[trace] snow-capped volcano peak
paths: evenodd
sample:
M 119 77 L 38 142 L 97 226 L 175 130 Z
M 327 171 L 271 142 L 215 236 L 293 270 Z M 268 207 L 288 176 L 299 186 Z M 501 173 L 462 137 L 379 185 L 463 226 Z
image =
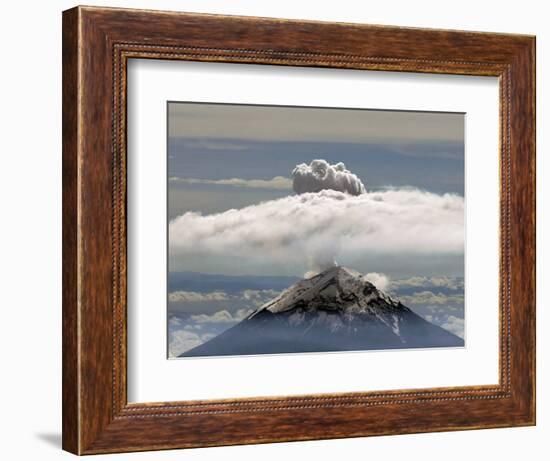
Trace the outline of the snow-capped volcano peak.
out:
M 239 323 L 212 339 L 186 352 L 181 356 L 229 355 L 362 350 L 425 347 L 460 346 L 464 344 L 462 339 L 426 321 L 400 302 L 394 300 L 356 271 L 335 265 L 312 277 L 299 281 L 262 306 Z
M 351 306 L 365 307 L 372 301 L 378 299 L 388 303 L 394 303 L 387 295 L 378 289 L 362 275 L 358 272 L 341 266 L 333 266 L 314 276 L 298 282 L 285 290 L 278 296 L 264 305 L 257 311 L 250 316 L 252 317 L 263 310 L 275 313 L 280 313 L 288 311 L 296 307 L 317 307 L 326 310 L 340 311 L 345 310 Z

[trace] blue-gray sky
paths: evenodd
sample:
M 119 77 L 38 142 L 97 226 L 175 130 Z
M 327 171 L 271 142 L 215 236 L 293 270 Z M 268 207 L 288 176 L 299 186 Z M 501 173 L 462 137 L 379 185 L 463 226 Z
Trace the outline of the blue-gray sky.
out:
M 216 104 L 169 103 L 168 110 L 169 117 L 168 138 L 170 189 L 169 214 L 170 220 L 186 211 L 218 212 L 286 195 L 287 190 L 263 188 L 248 188 L 216 184 L 186 183 L 175 178 L 211 180 L 220 180 L 233 178 L 269 180 L 277 176 L 288 177 L 297 163 L 308 163 L 315 158 L 322 158 L 332 163 L 342 162 L 364 181 L 370 191 L 390 186 L 397 187 L 410 186 L 438 193 L 449 192 L 464 195 L 464 114 L 450 113 L 415 112 Z

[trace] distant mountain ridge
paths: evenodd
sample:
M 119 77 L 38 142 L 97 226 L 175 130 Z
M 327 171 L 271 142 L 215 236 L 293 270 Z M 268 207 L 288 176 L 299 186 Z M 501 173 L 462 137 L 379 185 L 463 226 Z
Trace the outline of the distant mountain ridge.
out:
M 378 289 L 362 275 L 352 270 L 339 266 L 334 266 L 310 278 L 298 281 L 237 324 L 212 339 L 183 353 L 179 357 L 272 354 L 282 353 L 345 351 L 408 348 L 457 347 L 465 345 L 463 339 L 425 320 L 410 309 Z

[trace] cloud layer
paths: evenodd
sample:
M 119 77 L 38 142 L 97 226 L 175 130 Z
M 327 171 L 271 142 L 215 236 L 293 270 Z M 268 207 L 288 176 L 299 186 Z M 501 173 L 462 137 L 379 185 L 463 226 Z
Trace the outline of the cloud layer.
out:
M 445 329 L 464 339 L 465 333 L 465 322 L 463 318 L 455 317 L 457 316 L 450 315 L 440 326 Z
M 234 324 L 242 320 L 253 312 L 254 312 L 254 309 L 246 308 L 241 308 L 232 314 L 227 310 L 222 310 L 210 315 L 206 314 L 197 314 L 191 316 L 191 321 L 199 324 L 204 323 L 221 323 Z
M 293 188 L 296 193 L 300 194 L 308 192 L 317 192 L 327 189 L 348 193 L 352 195 L 358 195 L 363 194 L 367 191 L 361 180 L 354 174 L 349 171 L 342 162 L 332 165 L 325 160 L 319 159 L 315 159 L 308 165 L 304 163 L 297 165 L 292 172 L 293 180 Z
M 411 295 L 401 295 L 400 299 L 404 304 L 423 305 L 446 305 L 453 304 L 464 305 L 464 298 L 463 294 L 453 294 L 435 293 L 429 290 L 425 290 L 420 292 L 416 292 Z
M 168 300 L 170 304 L 177 303 L 183 304 L 188 303 L 214 303 L 232 301 L 236 301 L 258 307 L 262 305 L 266 302 L 277 296 L 280 292 L 273 289 L 246 289 L 242 291 L 232 294 L 219 290 L 208 292 L 187 291 L 183 290 L 173 291 L 168 294 Z
M 181 178 L 173 176 L 168 179 L 172 182 L 175 182 L 187 184 L 204 184 L 226 186 L 249 188 L 284 190 L 288 190 L 292 189 L 292 181 L 288 178 L 281 176 L 276 176 L 269 180 L 259 179 L 249 179 L 235 178 L 214 180 L 212 179 L 186 178 Z
M 208 293 L 204 293 L 189 291 L 177 291 L 169 293 L 168 298 L 169 302 L 173 303 L 178 302 L 203 302 L 222 301 L 226 301 L 230 298 L 226 293 L 219 291 Z
M 408 287 L 433 287 L 446 288 L 451 290 L 464 289 L 464 280 L 460 278 L 444 276 L 432 277 L 416 276 L 406 279 L 392 280 L 392 286 L 401 288 Z
M 169 293 L 169 344 L 168 348 L 170 357 L 177 357 L 182 353 L 205 342 L 229 328 L 245 318 L 266 302 L 277 296 L 279 291 L 268 289 L 246 289 L 236 293 L 228 293 L 221 290 L 217 290 L 212 292 L 176 291 Z M 196 309 L 196 303 L 202 304 L 203 309 Z M 176 304 L 181 308 L 175 308 Z
M 322 265 L 339 257 L 364 258 L 374 254 L 411 255 L 463 254 L 464 248 L 464 198 L 449 194 L 440 195 L 416 190 L 406 189 L 366 193 L 355 196 L 332 190 L 326 190 L 316 193 L 307 193 L 264 202 L 247 207 L 204 216 L 195 212 L 188 212 L 170 222 L 169 227 L 170 258 L 179 258 L 192 256 L 204 258 L 215 257 L 244 262 L 266 265 L 271 263 L 298 264 L 309 261 L 311 267 Z

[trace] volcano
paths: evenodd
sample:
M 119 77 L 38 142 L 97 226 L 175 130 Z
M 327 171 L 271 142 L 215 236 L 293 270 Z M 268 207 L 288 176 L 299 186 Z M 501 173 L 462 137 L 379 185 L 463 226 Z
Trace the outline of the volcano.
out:
M 181 357 L 274 354 L 286 353 L 373 350 L 464 346 L 463 339 L 425 320 L 400 302 L 393 299 L 355 271 L 339 266 L 334 266 L 312 277 L 297 282 L 234 326 L 206 342 L 183 353 Z

